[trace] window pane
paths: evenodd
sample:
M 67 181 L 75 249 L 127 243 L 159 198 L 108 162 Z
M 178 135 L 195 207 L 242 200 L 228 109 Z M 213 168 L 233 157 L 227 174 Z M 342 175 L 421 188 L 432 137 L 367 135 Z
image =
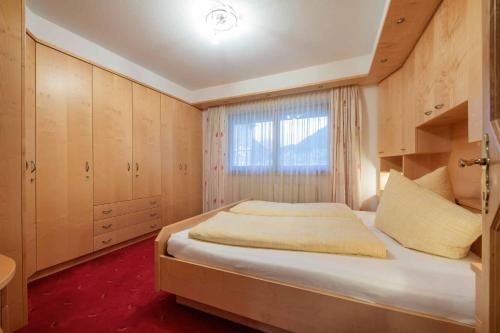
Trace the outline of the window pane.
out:
M 272 152 L 273 142 L 273 130 L 272 121 L 254 122 L 233 122 L 230 138 L 230 165 L 233 169 L 244 168 L 270 168 L 273 164 L 273 156 Z
M 301 170 L 325 170 L 329 167 L 330 154 L 329 133 L 328 118 L 325 114 L 312 117 L 296 117 L 288 116 L 287 119 L 280 120 L 280 140 L 278 152 L 278 164 L 280 169 Z

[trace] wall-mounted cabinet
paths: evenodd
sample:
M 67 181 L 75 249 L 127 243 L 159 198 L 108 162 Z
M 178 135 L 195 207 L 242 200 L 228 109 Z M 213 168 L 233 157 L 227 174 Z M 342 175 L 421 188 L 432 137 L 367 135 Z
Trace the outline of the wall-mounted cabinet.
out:
M 475 79 L 482 57 L 481 45 L 476 41 L 478 34 L 477 30 L 480 25 L 480 1 L 458 0 L 444 0 L 428 25 L 414 49 L 403 66 L 379 84 L 379 156 L 391 156 L 418 153 L 435 153 L 449 150 L 450 130 L 445 127 L 437 128 L 435 119 L 444 124 L 443 120 L 455 121 L 458 114 L 463 118 L 465 107 L 465 118 L 469 119 L 468 139 L 472 142 L 482 138 L 481 119 L 481 83 Z M 428 127 L 432 123 L 434 127 Z

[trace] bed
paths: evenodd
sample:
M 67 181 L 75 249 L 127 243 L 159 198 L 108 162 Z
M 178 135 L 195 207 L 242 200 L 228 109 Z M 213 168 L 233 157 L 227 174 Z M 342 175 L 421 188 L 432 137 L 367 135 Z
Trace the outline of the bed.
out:
M 179 302 L 265 331 L 323 332 L 327 331 L 350 332 L 474 332 L 475 278 L 469 264 L 480 260 L 474 253 L 459 261 L 430 255 L 404 248 L 373 226 L 374 213 L 356 212 L 370 230 L 386 244 L 389 254 L 387 259 L 343 255 L 238 247 L 200 241 L 188 238 L 188 229 L 222 210 L 228 210 L 229 206 L 165 227 L 156 240 L 157 259 L 156 274 L 157 288 L 177 295 Z

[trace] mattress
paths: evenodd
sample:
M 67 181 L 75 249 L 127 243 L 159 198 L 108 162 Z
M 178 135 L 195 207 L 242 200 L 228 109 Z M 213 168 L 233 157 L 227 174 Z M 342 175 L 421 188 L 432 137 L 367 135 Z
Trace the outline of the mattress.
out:
M 263 278 L 285 282 L 322 291 L 328 291 L 369 302 L 411 310 L 472 325 L 475 323 L 475 277 L 470 268 L 470 263 L 481 260 L 472 253 L 462 259 L 456 260 L 431 255 L 405 248 L 398 243 L 374 227 L 375 213 L 357 211 L 355 212 L 373 233 L 387 245 L 388 257 L 383 259 L 351 255 L 345 255 L 240 247 L 205 242 L 188 238 L 188 230 L 184 230 L 171 236 L 168 242 L 167 253 L 177 258 Z

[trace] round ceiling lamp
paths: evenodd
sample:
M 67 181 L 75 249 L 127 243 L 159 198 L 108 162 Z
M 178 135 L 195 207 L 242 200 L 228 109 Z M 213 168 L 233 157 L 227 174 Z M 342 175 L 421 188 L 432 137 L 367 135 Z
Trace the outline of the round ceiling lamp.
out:
M 238 27 L 238 23 L 239 17 L 236 11 L 233 7 L 228 4 L 218 1 L 216 6 L 210 9 L 205 16 L 205 21 L 207 26 L 210 31 L 215 43 L 223 35 L 228 33 L 232 31 Z

